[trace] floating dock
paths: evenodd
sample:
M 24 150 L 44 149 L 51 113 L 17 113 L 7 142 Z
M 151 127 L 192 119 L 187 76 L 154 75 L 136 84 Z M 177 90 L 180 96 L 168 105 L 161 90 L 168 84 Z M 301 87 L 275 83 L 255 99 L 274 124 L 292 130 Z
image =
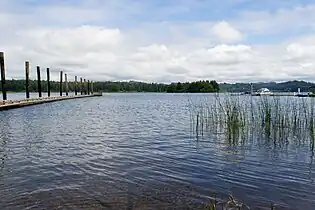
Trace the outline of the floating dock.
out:
M 88 95 L 66 96 L 48 97 L 37 98 L 34 98 L 18 100 L 10 100 L 0 101 L 0 111 L 5 110 L 20 108 L 28 106 L 36 105 L 41 104 L 54 102 L 66 100 L 77 99 L 82 98 L 97 97 L 102 96 L 102 93 L 98 93 L 94 94 Z

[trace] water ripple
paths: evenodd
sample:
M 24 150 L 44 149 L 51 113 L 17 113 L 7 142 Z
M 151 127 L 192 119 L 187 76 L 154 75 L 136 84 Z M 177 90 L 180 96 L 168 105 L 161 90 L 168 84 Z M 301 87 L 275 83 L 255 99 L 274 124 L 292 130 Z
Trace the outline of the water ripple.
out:
M 0 209 L 128 209 L 187 209 L 204 209 L 213 197 L 226 198 L 229 191 L 249 205 L 261 209 L 268 207 L 271 202 L 278 204 L 279 209 L 315 209 L 315 196 L 313 158 L 307 145 L 300 144 L 282 148 L 275 148 L 268 144 L 261 144 L 253 139 L 238 146 L 229 145 L 222 135 L 208 136 L 196 139 L 190 134 L 189 114 L 187 114 L 187 98 L 192 96 L 181 94 L 107 94 L 103 97 L 88 100 L 84 99 L 47 104 L 8 111 L 0 112 Z M 199 96 L 211 99 L 211 95 Z

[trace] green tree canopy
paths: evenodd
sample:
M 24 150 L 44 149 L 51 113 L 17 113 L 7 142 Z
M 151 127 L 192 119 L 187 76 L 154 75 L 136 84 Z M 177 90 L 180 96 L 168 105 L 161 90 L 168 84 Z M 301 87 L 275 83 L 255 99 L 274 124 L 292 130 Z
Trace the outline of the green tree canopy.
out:
M 219 91 L 219 85 L 214 81 L 203 81 L 180 83 L 163 84 L 159 83 L 147 83 L 131 81 L 127 82 L 115 82 L 107 81 L 103 82 L 93 82 L 94 92 L 100 91 L 103 92 L 158 92 L 181 93 L 188 92 L 192 93 L 203 92 L 215 92 Z M 25 80 L 6 80 L 6 87 L 7 91 L 20 92 L 25 91 Z M 37 92 L 37 80 L 30 80 L 29 88 L 30 92 Z M 55 81 L 51 81 L 51 92 L 59 92 L 59 82 Z M 75 82 L 68 82 L 69 92 L 74 91 L 75 87 Z M 41 81 L 42 91 L 47 91 L 47 81 Z M 78 81 L 78 91 L 80 91 L 80 84 Z M 62 90 L 65 90 L 64 86 Z

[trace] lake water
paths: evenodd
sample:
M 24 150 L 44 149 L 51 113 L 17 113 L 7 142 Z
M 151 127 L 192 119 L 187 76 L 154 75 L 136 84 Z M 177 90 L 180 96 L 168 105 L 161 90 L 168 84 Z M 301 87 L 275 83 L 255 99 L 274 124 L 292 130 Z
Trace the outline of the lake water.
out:
M 231 146 L 219 135 L 197 138 L 191 132 L 188 108 L 188 99 L 195 100 L 206 97 L 211 100 L 212 95 L 164 94 L 136 94 L 105 94 L 101 97 L 72 100 L 45 104 L 0 112 L 0 209 L 118 209 L 204 209 L 206 205 L 211 203 L 211 197 L 227 198 L 229 192 L 254 209 L 270 208 L 271 203 L 277 204 L 279 209 L 315 209 L 315 193 L 313 155 L 308 144 L 290 144 L 283 148 L 278 148 L 251 140 L 240 146 Z

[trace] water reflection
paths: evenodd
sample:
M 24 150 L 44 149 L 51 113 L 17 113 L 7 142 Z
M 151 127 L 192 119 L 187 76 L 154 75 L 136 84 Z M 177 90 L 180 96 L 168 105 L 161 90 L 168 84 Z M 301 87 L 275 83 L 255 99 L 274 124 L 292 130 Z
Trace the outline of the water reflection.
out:
M 0 113 L 0 177 L 2 176 L 5 165 L 6 160 L 8 157 L 7 145 L 9 140 L 9 130 L 10 130 L 9 126 L 8 121 L 7 122 L 9 115 L 8 117 L 7 113 Z
M 311 184 L 314 184 L 314 180 L 313 169 L 314 171 L 313 167 L 314 155 L 314 150 L 311 154 L 309 164 L 309 179 L 311 182 Z

